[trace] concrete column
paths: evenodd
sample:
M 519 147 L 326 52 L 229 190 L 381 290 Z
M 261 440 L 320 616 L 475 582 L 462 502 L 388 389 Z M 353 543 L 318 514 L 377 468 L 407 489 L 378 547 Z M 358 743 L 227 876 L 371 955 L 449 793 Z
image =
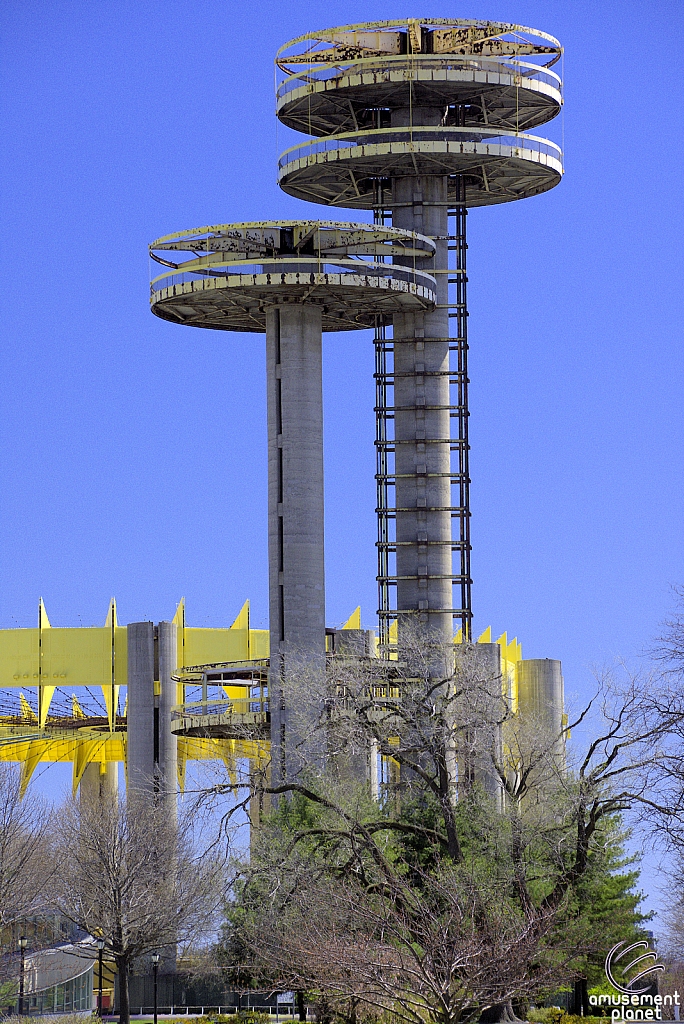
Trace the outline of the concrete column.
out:
M 393 322 L 396 468 L 397 609 L 415 611 L 428 628 L 449 638 L 453 635 L 451 574 L 452 570 L 450 496 L 449 340 L 448 309 L 412 314 L 395 314 Z M 420 270 L 448 270 L 448 229 L 447 178 L 443 176 L 412 176 L 392 179 L 392 226 L 418 231 L 436 239 L 435 259 L 421 261 Z M 431 108 L 393 111 L 392 126 L 440 124 L 443 111 Z M 437 304 L 445 305 L 448 298 L 447 274 L 437 273 Z
M 377 802 L 380 798 L 379 748 L 378 741 L 373 737 L 370 742 L 368 765 L 368 770 L 371 798 Z
M 174 622 L 159 622 L 158 627 L 158 666 L 160 689 L 157 720 L 158 736 L 157 784 L 160 796 L 168 810 L 168 814 L 175 816 L 177 812 L 177 738 L 171 731 L 171 709 L 176 703 L 176 695 L 177 683 L 170 678 L 177 668 L 177 628 Z
M 91 801 L 116 800 L 118 796 L 118 762 L 101 763 L 93 762 L 88 764 L 82 775 L 79 790 L 79 797 L 82 802 Z
M 250 759 L 249 766 L 250 798 L 249 802 L 250 838 L 256 838 L 258 828 L 264 815 L 269 813 L 271 808 L 270 795 L 263 793 L 263 787 L 270 785 L 270 772 L 268 766 L 263 766 Z
M 470 778 L 484 790 L 493 802 L 498 811 L 502 811 L 504 804 L 504 792 L 500 777 L 493 769 L 491 757 L 495 756 L 501 761 L 503 754 L 503 744 L 502 727 L 491 719 L 484 720 L 470 739 L 475 753 L 474 763 L 469 768 Z M 503 694 L 503 681 L 501 669 L 501 647 L 496 643 L 477 643 L 471 648 L 474 658 L 472 669 L 478 684 L 491 694 L 492 702 L 492 717 L 501 713 L 500 698 Z
M 324 506 L 321 311 L 319 306 L 300 304 L 282 304 L 267 311 L 267 377 L 269 530 L 270 686 L 272 765 L 274 783 L 298 770 L 290 752 L 301 741 L 283 693 L 283 682 L 292 668 L 306 661 L 311 671 L 324 671 L 325 647 Z
M 155 772 L 155 755 L 154 674 L 155 661 L 154 652 L 154 627 L 152 622 L 140 622 L 127 625 L 128 659 L 127 740 L 127 785 L 129 794 L 154 794 Z
M 537 723 L 542 731 L 547 733 L 549 738 L 555 741 L 556 754 L 564 755 L 564 743 L 560 736 L 563 725 L 564 703 L 564 685 L 561 662 L 553 659 L 526 659 L 517 663 L 518 693 L 518 706 L 521 719 L 527 718 L 531 723 Z

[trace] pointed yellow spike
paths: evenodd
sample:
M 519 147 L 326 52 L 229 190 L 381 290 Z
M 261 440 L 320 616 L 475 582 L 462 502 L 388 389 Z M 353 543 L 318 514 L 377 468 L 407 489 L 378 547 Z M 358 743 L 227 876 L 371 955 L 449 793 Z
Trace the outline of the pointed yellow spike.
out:
M 177 627 L 177 664 L 179 668 L 185 667 L 185 656 L 184 652 L 185 644 L 185 599 L 183 596 L 178 603 L 174 617 L 172 621 Z M 182 684 L 178 684 L 177 693 L 177 699 L 176 703 L 183 703 Z
M 110 732 L 114 732 L 115 719 L 118 713 L 120 685 L 105 685 L 101 687 L 106 708 Z
M 185 599 L 183 596 L 178 603 L 174 617 L 172 621 L 179 628 L 183 628 L 185 624 Z
M 497 638 L 496 643 L 501 646 L 503 656 L 506 657 L 506 650 L 508 645 L 507 636 L 507 632 L 503 632 L 499 638 Z
M 74 751 L 73 762 L 72 787 L 72 796 L 75 796 L 86 768 L 91 759 L 90 755 L 97 744 L 97 741 L 85 741 L 77 744 Z
M 506 656 L 509 661 L 514 663 L 518 660 L 518 650 L 519 646 L 517 642 L 517 638 L 515 638 L 509 642 L 506 649 Z
M 478 638 L 477 643 L 486 643 L 488 644 L 492 642 L 491 635 L 492 633 L 491 626 L 486 628 L 483 632 Z
M 81 707 L 75 694 L 72 692 L 72 717 L 76 719 L 85 719 L 86 715 Z
M 21 764 L 20 779 L 20 799 L 25 795 L 32 776 L 41 759 L 42 754 L 48 749 L 50 741 L 31 741 L 28 745 L 27 755 Z
M 230 628 L 232 629 L 249 630 L 250 626 L 250 602 L 248 598 L 244 603 L 241 609 Z
M 40 654 L 39 669 L 38 702 L 38 708 L 39 724 L 42 728 L 45 724 L 48 714 L 51 701 L 56 687 L 42 684 L 42 670 L 43 658 L 41 632 L 43 630 L 51 628 L 51 626 L 44 604 L 42 597 L 39 600 L 38 618 L 39 638 L 39 650 Z
M 454 637 L 454 644 L 463 644 L 463 632 L 462 627 L 460 627 Z
M 45 629 L 50 628 L 51 625 L 44 605 L 42 597 L 39 600 L 38 623 L 39 629 Z
M 111 674 L 110 681 L 101 686 L 107 712 L 109 729 L 110 733 L 114 732 L 115 726 L 115 720 L 118 708 L 118 702 L 119 686 L 115 684 L 115 656 L 117 621 L 116 602 L 113 597 L 110 601 L 109 611 L 105 624 L 105 628 L 109 628 L 111 633 Z
M 48 718 L 50 705 L 55 691 L 57 687 L 54 685 L 41 685 L 39 688 L 39 724 L 42 729 Z
M 350 630 L 352 629 L 361 630 L 361 608 L 359 605 L 352 613 L 348 619 L 341 628 L 343 630 Z
M 105 627 L 109 627 L 116 628 L 118 624 L 117 622 L 116 601 L 113 596 L 110 601 L 108 612 L 105 622 Z
M 28 720 L 38 725 L 38 718 L 22 691 L 19 695 L 21 712 L 21 717 Z
M 223 761 L 227 771 L 231 785 L 236 788 L 238 782 L 236 756 L 236 741 L 233 739 L 217 740 L 210 741 L 219 758 Z

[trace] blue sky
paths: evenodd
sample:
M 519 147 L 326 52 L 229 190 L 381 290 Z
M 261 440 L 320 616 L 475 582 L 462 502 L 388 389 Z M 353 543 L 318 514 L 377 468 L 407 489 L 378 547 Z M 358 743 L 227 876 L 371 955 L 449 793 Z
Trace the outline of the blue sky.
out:
M 1 14 L 2 371 L 0 385 L 0 628 L 34 625 L 41 594 L 54 625 L 102 624 L 111 595 L 116 595 L 121 622 L 169 618 L 184 594 L 191 625 L 228 625 L 249 595 L 255 625 L 267 626 L 265 378 L 263 337 L 181 329 L 149 314 L 147 244 L 161 234 L 210 223 L 327 213 L 283 195 L 276 185 L 277 153 L 292 142 L 274 118 L 273 54 L 284 41 L 307 30 L 375 18 L 456 16 L 515 21 L 558 35 L 565 47 L 566 112 L 545 130 L 566 149 L 566 177 L 556 190 L 531 200 L 472 212 L 469 217 L 472 521 L 475 626 L 520 636 L 524 656 L 561 658 L 569 694 L 587 693 L 595 664 L 639 657 L 672 607 L 671 584 L 684 581 L 682 542 L 682 168 L 681 4 L 664 0 L 593 3 L 575 0 L 443 0 L 354 0 L 235 3 L 230 0 L 5 0 Z M 338 626 L 360 602 L 367 627 L 376 609 L 372 349 L 369 332 L 326 337 L 324 358 L 327 497 L 327 619 Z

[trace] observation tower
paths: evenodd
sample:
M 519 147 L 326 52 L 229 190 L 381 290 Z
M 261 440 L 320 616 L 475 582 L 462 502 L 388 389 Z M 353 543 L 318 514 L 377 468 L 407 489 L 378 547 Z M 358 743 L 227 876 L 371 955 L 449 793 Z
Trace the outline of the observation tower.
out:
M 266 334 L 267 374 L 270 671 L 269 686 L 273 767 L 276 778 L 288 776 L 287 754 L 301 739 L 293 735 L 292 712 L 282 694 L 282 682 L 290 664 L 299 667 L 303 658 L 324 672 L 325 626 L 322 355 L 322 332 L 366 329 L 433 308 L 436 300 L 436 279 L 418 267 L 434 258 L 435 242 L 415 232 L 379 225 L 308 221 L 279 221 L 211 226 L 162 237 L 149 246 L 152 259 L 167 269 L 151 283 L 151 309 L 157 316 L 175 323 L 204 328 Z
M 513 24 L 449 19 L 371 22 L 309 33 L 285 44 L 278 52 L 277 115 L 282 123 L 313 138 L 286 150 L 279 159 L 279 185 L 293 197 L 330 206 L 372 211 L 377 225 L 388 224 L 432 237 L 435 254 L 423 264 L 436 281 L 436 305 L 399 308 L 393 315 L 391 337 L 382 316 L 375 322 L 379 609 L 381 642 L 387 642 L 391 623 L 410 615 L 451 638 L 455 618 L 465 639 L 472 639 L 470 543 L 466 270 L 466 212 L 471 207 L 492 205 L 538 195 L 559 184 L 563 173 L 560 147 L 529 132 L 554 118 L 562 108 L 561 79 L 551 68 L 562 56 L 559 41 L 545 33 Z M 403 265 L 407 258 L 398 252 L 393 263 Z

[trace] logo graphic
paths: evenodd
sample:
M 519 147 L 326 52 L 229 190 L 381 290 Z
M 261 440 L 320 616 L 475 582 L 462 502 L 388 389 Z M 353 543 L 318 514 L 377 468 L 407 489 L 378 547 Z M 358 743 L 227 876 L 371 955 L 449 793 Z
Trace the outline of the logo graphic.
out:
M 628 945 L 623 941 L 616 944 L 608 953 L 605 963 L 605 971 L 607 979 L 614 988 L 620 992 L 631 996 L 645 994 L 652 985 L 639 988 L 635 987 L 641 979 L 650 974 L 664 971 L 664 965 L 658 963 L 657 953 L 649 949 L 648 943 L 644 940 Z M 622 958 L 637 949 L 647 950 L 625 966 L 618 963 Z M 621 974 L 622 983 L 616 980 L 615 974 L 618 968 Z M 638 967 L 644 968 L 632 976 L 629 972 Z

